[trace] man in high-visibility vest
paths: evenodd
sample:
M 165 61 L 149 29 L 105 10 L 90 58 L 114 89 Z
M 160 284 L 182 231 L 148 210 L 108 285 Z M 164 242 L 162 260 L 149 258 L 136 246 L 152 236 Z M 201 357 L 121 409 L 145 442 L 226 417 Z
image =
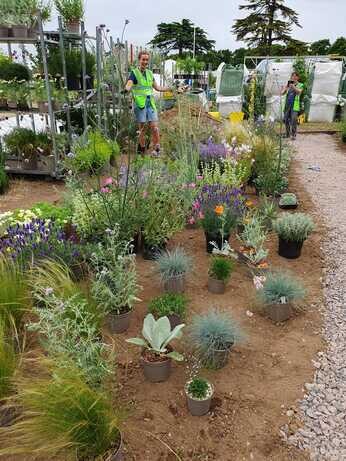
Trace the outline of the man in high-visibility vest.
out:
M 141 51 L 138 56 L 139 62 L 139 66 L 133 69 L 125 86 L 125 90 L 132 93 L 134 101 L 134 114 L 139 127 L 139 136 L 138 153 L 143 155 L 146 149 L 145 130 L 146 124 L 149 124 L 151 131 L 153 147 L 153 155 L 160 156 L 160 136 L 158 122 L 158 115 L 153 93 L 153 89 L 162 92 L 169 91 L 169 88 L 159 86 L 155 81 L 152 71 L 148 69 L 150 56 L 148 51 Z
M 282 95 L 285 95 L 284 110 L 284 120 L 286 128 L 286 137 L 291 137 L 292 141 L 296 138 L 298 118 L 301 107 L 301 103 L 300 99 L 304 88 L 303 84 L 299 82 L 300 78 L 298 72 L 293 72 L 290 79 L 287 84 L 282 91 Z

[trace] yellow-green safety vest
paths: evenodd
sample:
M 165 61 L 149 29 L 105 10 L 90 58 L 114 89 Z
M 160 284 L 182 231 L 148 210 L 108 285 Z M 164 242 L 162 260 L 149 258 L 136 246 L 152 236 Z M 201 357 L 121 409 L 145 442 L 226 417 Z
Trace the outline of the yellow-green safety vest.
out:
M 296 94 L 294 101 L 293 110 L 293 111 L 298 112 L 300 112 L 301 107 L 300 106 L 300 98 L 301 94 Z M 287 96 L 287 92 L 284 96 L 284 102 L 282 106 L 283 108 L 284 111 L 286 107 Z M 303 90 L 304 88 L 304 84 L 300 83 L 298 83 L 297 86 L 297 88 Z
M 151 107 L 156 111 L 156 106 L 153 94 L 153 89 L 154 77 L 152 71 L 147 68 L 145 72 L 145 77 L 139 68 L 134 68 L 133 71 L 137 81 L 137 84 L 134 84 L 132 88 L 132 92 L 135 103 L 138 108 L 143 109 L 145 108 L 147 98 L 149 95 L 150 99 Z

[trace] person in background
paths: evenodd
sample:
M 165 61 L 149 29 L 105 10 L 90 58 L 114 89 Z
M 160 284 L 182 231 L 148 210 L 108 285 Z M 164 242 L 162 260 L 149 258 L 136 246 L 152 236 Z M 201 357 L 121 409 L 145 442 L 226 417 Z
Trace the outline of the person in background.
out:
M 301 106 L 300 98 L 304 88 L 303 84 L 299 82 L 300 78 L 298 72 L 293 72 L 290 79 L 287 84 L 282 91 L 282 95 L 286 95 L 284 107 L 284 120 L 286 128 L 286 136 L 287 138 L 291 137 L 292 140 L 296 139 L 298 118 Z
M 159 86 L 155 81 L 152 71 L 148 69 L 150 55 L 148 51 L 141 51 L 138 57 L 139 63 L 138 67 L 132 70 L 124 89 L 128 92 L 132 91 L 134 102 L 134 115 L 139 128 L 139 142 L 137 150 L 139 154 L 144 155 L 146 148 L 146 140 L 145 138 L 146 124 L 150 124 L 151 136 L 154 150 L 153 155 L 160 156 L 160 136 L 158 122 L 158 114 L 153 93 L 153 89 L 160 92 L 169 91 L 169 88 Z

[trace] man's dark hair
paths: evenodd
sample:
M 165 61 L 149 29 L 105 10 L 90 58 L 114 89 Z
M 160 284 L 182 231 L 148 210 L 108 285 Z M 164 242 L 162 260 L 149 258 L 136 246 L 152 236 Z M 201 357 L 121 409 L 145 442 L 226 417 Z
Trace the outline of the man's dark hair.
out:
M 150 52 L 146 50 L 141 50 L 143 51 L 140 51 L 138 55 L 138 59 L 140 60 L 143 55 L 147 55 L 150 56 Z
M 300 74 L 298 72 L 294 71 L 291 75 L 291 76 L 295 75 L 299 78 L 297 79 L 300 79 Z

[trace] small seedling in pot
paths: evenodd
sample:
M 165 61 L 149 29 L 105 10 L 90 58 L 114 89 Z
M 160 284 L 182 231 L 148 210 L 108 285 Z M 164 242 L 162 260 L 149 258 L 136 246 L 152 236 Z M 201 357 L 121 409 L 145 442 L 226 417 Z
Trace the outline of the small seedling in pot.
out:
M 155 318 L 167 316 L 170 322 L 172 328 L 182 323 L 182 319 L 184 319 L 186 311 L 187 300 L 183 294 L 175 293 L 167 293 L 163 295 L 152 299 L 148 307 L 148 311 L 153 314 Z
M 282 193 L 279 203 L 279 207 L 283 209 L 293 209 L 297 208 L 298 204 L 297 198 L 295 194 L 291 193 L 284 193 L 283 195 Z
M 225 292 L 226 284 L 230 277 L 234 269 L 235 265 L 234 260 L 221 256 L 213 256 L 211 260 L 209 271 L 208 287 L 209 291 L 213 293 L 222 294 Z

